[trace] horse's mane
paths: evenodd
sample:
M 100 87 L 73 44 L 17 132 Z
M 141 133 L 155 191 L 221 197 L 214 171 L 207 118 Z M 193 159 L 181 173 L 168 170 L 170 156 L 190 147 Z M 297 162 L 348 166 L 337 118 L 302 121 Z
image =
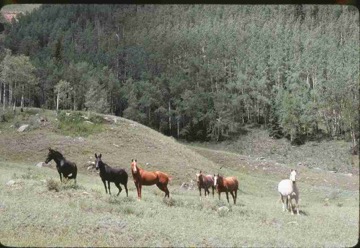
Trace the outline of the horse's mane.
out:
M 62 158 L 65 159 L 65 158 L 60 152 L 53 150 L 53 156 L 57 158 L 61 158 L 60 159 Z

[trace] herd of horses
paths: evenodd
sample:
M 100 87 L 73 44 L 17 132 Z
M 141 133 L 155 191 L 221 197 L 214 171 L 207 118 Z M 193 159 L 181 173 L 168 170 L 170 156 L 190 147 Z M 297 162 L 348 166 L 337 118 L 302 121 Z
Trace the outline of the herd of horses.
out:
M 228 194 L 230 193 L 235 205 L 236 203 L 237 193 L 239 185 L 237 178 L 233 176 L 229 177 L 225 177 L 218 175 L 204 175 L 201 170 L 199 173 L 196 173 L 196 178 L 200 196 L 201 198 L 201 190 L 204 189 L 205 196 L 209 195 L 210 193 L 209 189 L 211 188 L 213 197 L 216 188 L 220 201 L 220 196 L 222 192 L 226 193 L 226 197 L 229 204 L 229 198 Z M 143 185 L 147 186 L 155 184 L 161 191 L 165 192 L 165 197 L 170 197 L 170 193 L 167 186 L 169 182 L 172 178 L 164 172 L 158 171 L 147 171 L 139 167 L 136 159 L 132 159 L 131 164 L 131 171 L 135 185 L 137 190 L 138 200 L 141 200 L 141 190 Z M 96 170 L 100 170 L 99 174 L 105 188 L 105 192 L 111 194 L 110 187 L 110 182 L 113 182 L 118 189 L 117 197 L 122 192 L 121 183 L 124 187 L 128 197 L 128 190 L 127 186 L 128 180 L 128 173 L 123 169 L 112 168 L 107 164 L 102 161 L 102 154 L 97 155 L 95 152 L 95 166 Z M 283 211 L 290 211 L 293 215 L 295 206 L 299 216 L 299 206 L 298 202 L 299 198 L 299 191 L 296 182 L 296 170 L 291 170 L 290 177 L 291 178 L 282 180 L 278 185 L 278 190 L 283 206 Z M 68 160 L 59 152 L 50 148 L 49 149 L 49 153 L 44 163 L 48 163 L 52 160 L 55 161 L 57 170 L 59 174 L 61 183 L 63 181 L 62 176 L 67 180 L 70 179 L 74 179 L 76 185 L 77 167 L 75 163 Z M 291 204 L 293 199 L 295 200 L 295 205 Z

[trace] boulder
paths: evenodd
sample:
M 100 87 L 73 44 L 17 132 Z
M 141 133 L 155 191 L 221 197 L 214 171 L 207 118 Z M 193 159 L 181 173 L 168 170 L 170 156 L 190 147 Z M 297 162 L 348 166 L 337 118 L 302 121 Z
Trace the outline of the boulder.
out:
M 43 167 L 45 163 L 44 162 L 40 162 L 35 165 L 38 167 Z
M 22 132 L 26 130 L 29 126 L 28 124 L 23 124 L 25 125 L 21 125 L 18 129 L 17 131 L 20 132 Z
M 225 206 L 222 206 L 217 209 L 217 213 L 221 216 L 224 216 L 228 214 L 229 210 L 229 208 Z
M 11 186 L 15 184 L 15 181 L 13 180 L 9 180 L 6 184 L 7 186 Z

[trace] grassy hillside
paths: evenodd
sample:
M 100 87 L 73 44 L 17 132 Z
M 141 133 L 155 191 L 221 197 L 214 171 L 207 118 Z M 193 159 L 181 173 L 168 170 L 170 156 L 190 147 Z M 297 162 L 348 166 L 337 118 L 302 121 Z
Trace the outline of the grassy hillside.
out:
M 42 4 L 7 4 L 1 8 L 1 12 L 22 12 L 27 13 L 25 12 L 30 12 L 39 7 Z
M 95 124 L 87 124 L 82 121 L 69 122 L 77 116 L 69 115 L 65 122 L 52 111 L 33 109 L 12 118 L 6 116 L 7 122 L 0 123 L 0 221 L 2 225 L 0 232 L 0 242 L 5 245 L 18 246 L 157 246 L 205 247 L 244 246 L 258 247 L 311 246 L 349 247 L 357 243 L 359 232 L 359 177 L 350 174 L 336 173 L 299 166 L 298 185 L 300 192 L 300 216 L 293 216 L 282 212 L 276 187 L 279 181 L 288 177 L 290 166 L 268 159 L 263 159 L 231 152 L 181 144 L 135 122 L 116 117 L 107 116 L 108 121 L 103 122 L 97 117 L 82 113 Z M 163 200 L 163 193 L 154 186 L 143 187 L 143 201 L 137 201 L 135 187 L 131 177 L 128 184 L 129 198 L 122 192 L 119 197 L 106 195 L 103 185 L 97 173 L 86 171 L 87 161 L 93 161 L 94 152 L 103 153 L 103 160 L 111 165 L 125 168 L 130 173 L 130 158 L 137 158 L 141 166 L 150 170 L 160 169 L 169 173 L 174 179 L 170 184 L 170 199 Z M 219 200 L 217 195 L 199 198 L 198 190 L 182 190 L 180 184 L 195 178 L 195 172 L 200 169 L 208 173 L 218 173 L 237 176 L 240 183 L 237 205 L 227 203 L 223 194 Z M 37 162 L 44 161 L 49 145 L 62 151 L 68 159 L 75 161 L 80 169 L 77 187 L 70 182 L 61 185 L 53 163 L 52 168 L 34 166 Z M 20 133 L 15 130 L 23 123 L 30 123 L 30 129 Z M 228 206 L 229 212 L 218 211 L 221 206 Z M 118 192 L 112 183 L 111 187 L 113 194 Z M 37 122 L 42 118 L 47 118 L 46 122 Z
M 137 159 L 140 167 L 150 170 L 161 170 L 171 175 L 175 183 L 179 183 L 190 178 L 194 178 L 194 173 L 202 168 L 207 168 L 213 172 L 215 164 L 175 140 L 138 123 L 120 117 L 108 116 L 109 121 L 97 125 L 93 124 L 88 124 L 83 121 L 73 123 L 61 122 L 57 119 L 54 111 L 46 111 L 33 109 L 19 115 L 7 122 L 0 123 L 0 127 L 2 131 L 0 139 L 0 152 L 2 158 L 12 161 L 25 161 L 31 165 L 45 160 L 48 152 L 48 147 L 58 150 L 69 160 L 76 162 L 81 171 L 86 171 L 89 161 L 95 161 L 94 153 L 102 153 L 104 162 L 112 166 L 124 168 L 129 172 L 131 159 Z M 30 130 L 21 133 L 15 128 L 23 124 L 30 124 Z M 47 118 L 46 122 L 39 124 L 38 118 Z M 84 111 L 81 115 L 88 116 Z M 73 118 L 68 115 L 68 119 Z

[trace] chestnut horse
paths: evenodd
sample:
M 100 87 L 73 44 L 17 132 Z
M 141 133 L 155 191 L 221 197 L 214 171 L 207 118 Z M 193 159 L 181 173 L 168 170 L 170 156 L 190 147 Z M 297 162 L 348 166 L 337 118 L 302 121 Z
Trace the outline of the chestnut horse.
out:
M 169 199 L 169 191 L 167 187 L 168 182 L 172 179 L 168 175 L 160 171 L 150 172 L 151 171 L 146 171 L 141 168 L 139 168 L 137 164 L 137 160 L 132 159 L 131 168 L 131 170 L 136 188 L 137 189 L 138 197 L 139 201 L 141 198 L 141 193 L 142 185 L 143 185 L 147 186 L 156 184 L 157 187 L 161 190 L 165 192 L 165 197 L 167 196 Z
M 232 196 L 234 201 L 234 204 L 236 204 L 237 193 L 238 187 L 238 179 L 237 181 L 236 177 L 228 177 L 224 178 L 222 175 L 221 177 L 218 173 L 217 177 L 215 174 L 214 177 L 214 186 L 216 186 L 219 196 L 219 201 L 221 192 L 225 192 L 226 194 L 227 200 L 229 204 L 229 199 L 228 195 L 229 191 Z
M 214 181 L 214 177 L 211 175 L 203 175 L 201 169 L 200 172 L 196 174 L 197 183 L 200 195 L 201 197 L 201 189 L 203 188 L 205 192 L 205 197 L 207 192 L 208 196 L 210 193 L 209 189 L 211 186 L 212 190 L 213 197 L 214 195 L 214 188 L 215 190 Z

